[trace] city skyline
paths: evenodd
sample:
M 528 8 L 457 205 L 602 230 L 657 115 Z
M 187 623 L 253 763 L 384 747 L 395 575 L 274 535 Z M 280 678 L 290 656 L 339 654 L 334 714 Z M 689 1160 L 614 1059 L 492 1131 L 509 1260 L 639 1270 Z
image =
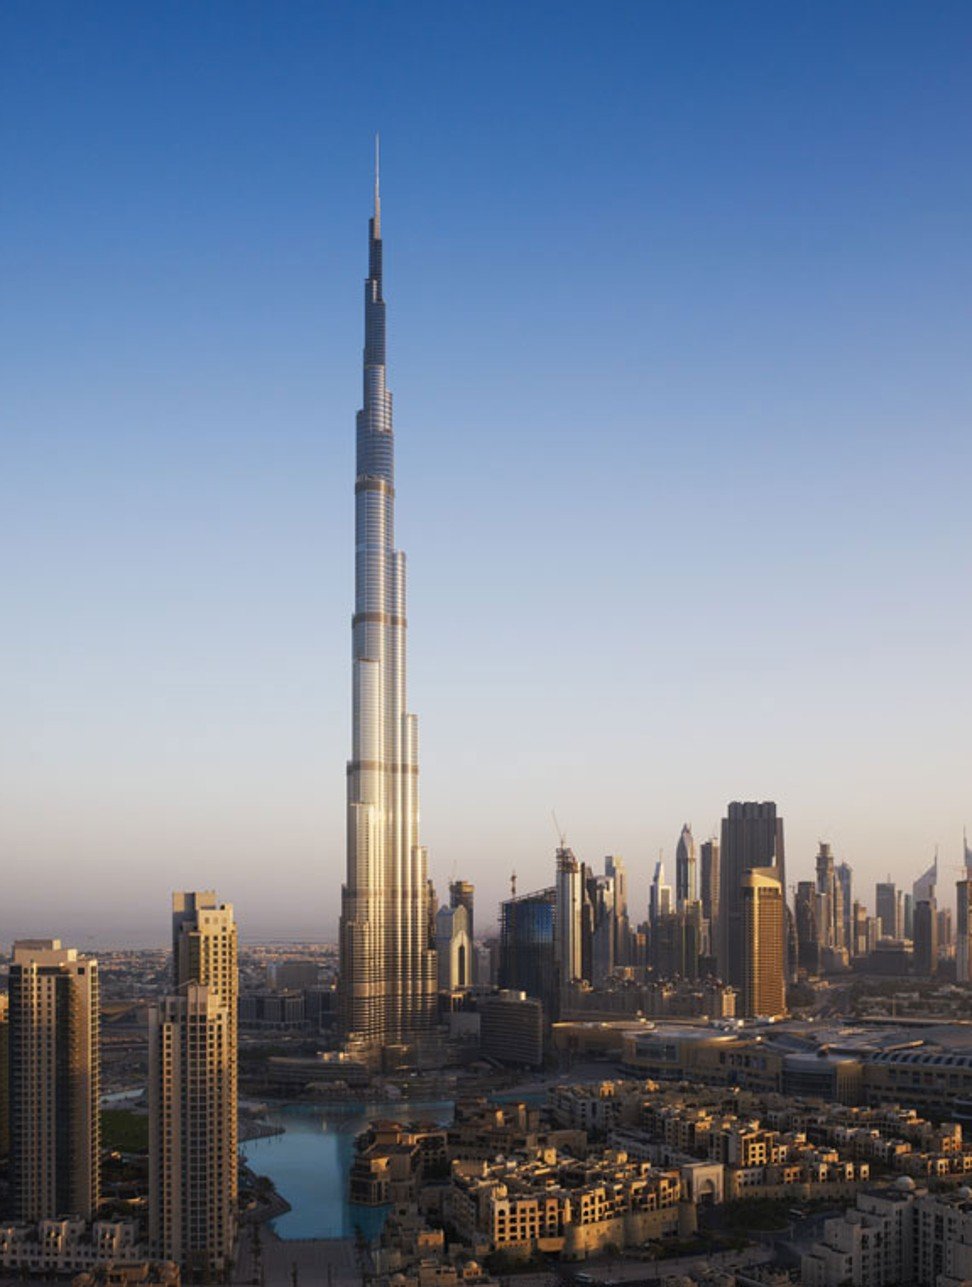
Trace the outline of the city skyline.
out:
M 810 875 L 819 840 L 850 864 L 864 902 L 885 874 L 907 887 L 941 845 L 943 898 L 951 903 L 967 806 L 969 558 L 964 518 L 970 463 L 961 355 L 967 347 L 963 113 L 970 94 L 951 46 L 968 17 L 946 5 L 932 22 L 843 14 L 841 46 L 800 41 L 803 20 L 757 7 L 776 68 L 755 81 L 743 25 L 710 12 L 710 30 L 622 6 L 612 33 L 576 13 L 552 36 L 538 17 L 523 18 L 523 49 L 552 41 L 534 84 L 514 76 L 508 116 L 488 124 L 474 106 L 486 78 L 520 67 L 507 25 L 471 16 L 432 43 L 437 88 L 399 66 L 386 84 L 319 86 L 326 21 L 308 13 L 273 34 L 264 76 L 249 61 L 261 35 L 241 19 L 210 86 L 162 32 L 158 63 L 139 86 L 113 55 L 126 40 L 147 54 L 159 34 L 129 15 L 109 34 L 94 18 L 76 18 L 60 56 L 50 33 L 14 5 L 2 18 L 8 62 L 2 104 L 25 128 L 10 150 L 10 197 L 1 221 L 13 308 L 3 327 L 8 412 L 6 529 L 13 630 L 5 641 L 1 860 L 9 874 L 0 937 L 48 936 L 79 944 L 118 942 L 117 909 L 134 907 L 130 942 L 158 942 L 153 906 L 174 886 L 228 889 L 251 936 L 336 937 L 335 893 L 344 865 L 343 767 L 348 731 L 346 502 L 359 272 L 357 220 L 367 183 L 367 114 L 383 116 L 395 235 L 396 381 L 408 428 L 399 468 L 410 498 L 401 541 L 415 558 L 412 694 L 423 715 L 424 836 L 440 895 L 454 874 L 476 883 L 483 934 L 515 868 L 525 890 L 550 883 L 554 808 L 579 859 L 624 856 L 637 923 L 660 846 L 671 878 L 678 827 L 689 817 L 703 843 L 732 799 L 775 800 L 786 820 L 790 884 Z M 549 91 L 585 63 L 588 38 L 619 55 L 574 106 Z M 216 87 L 269 108 L 244 144 L 218 111 Z M 645 87 L 622 33 L 671 50 Z M 457 41 L 484 41 L 466 93 L 452 68 Z M 141 146 L 111 133 L 120 100 L 146 129 Z M 98 89 L 79 109 L 82 130 L 62 136 L 82 80 Z M 186 77 L 186 98 L 168 120 L 171 69 Z M 632 629 L 608 636 L 618 605 L 634 598 Z M 197 18 L 191 52 L 226 37 Z M 429 124 L 444 87 L 455 97 L 450 121 Z M 38 868 L 54 886 L 41 914 L 33 904 Z M 715 81 L 693 101 L 698 53 Z M 368 25 L 349 16 L 341 34 L 356 48 Z M 285 61 L 293 84 L 271 105 Z M 101 140 L 93 167 L 81 138 Z M 303 27 L 310 54 L 292 59 Z M 295 923 L 290 890 L 304 891 Z

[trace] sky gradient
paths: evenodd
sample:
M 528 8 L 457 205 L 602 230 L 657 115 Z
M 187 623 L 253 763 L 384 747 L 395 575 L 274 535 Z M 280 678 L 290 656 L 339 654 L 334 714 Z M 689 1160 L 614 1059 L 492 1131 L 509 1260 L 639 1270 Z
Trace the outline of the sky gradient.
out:
M 853 864 L 865 902 L 886 873 L 908 885 L 942 845 L 942 884 L 952 884 L 972 803 L 970 342 L 972 338 L 972 11 L 965 3 L 255 4 L 6 3 L 0 11 L 0 388 L 4 629 L 0 642 L 0 940 L 51 933 L 75 943 L 165 942 L 170 889 L 214 886 L 237 907 L 244 938 L 333 936 L 344 864 L 344 763 L 349 753 L 354 414 L 358 407 L 372 132 L 381 129 L 390 383 L 395 395 L 399 542 L 409 555 L 410 705 L 420 718 L 423 830 L 440 893 L 453 874 L 476 882 L 485 929 L 515 867 L 521 891 L 552 880 L 555 812 L 580 858 L 626 857 L 639 918 L 659 848 L 671 864 L 682 822 L 710 835 L 731 799 L 776 799 L 786 821 L 790 879 L 808 877 L 819 838 Z

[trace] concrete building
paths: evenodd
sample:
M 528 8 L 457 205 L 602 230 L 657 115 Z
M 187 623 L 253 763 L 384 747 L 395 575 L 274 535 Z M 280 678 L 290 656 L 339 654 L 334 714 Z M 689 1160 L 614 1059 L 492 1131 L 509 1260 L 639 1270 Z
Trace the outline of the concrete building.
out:
M 98 965 L 95 959 L 66 948 L 57 939 L 15 942 L 9 980 L 10 1172 L 14 1210 L 21 1221 L 33 1222 L 71 1215 L 90 1220 L 100 1205 L 100 1026 Z
M 786 989 L 783 953 L 784 907 L 782 886 L 776 875 L 778 868 L 755 868 L 746 872 L 742 878 L 743 926 L 743 1015 L 769 1017 L 783 1015 L 786 1011 Z
M 219 903 L 213 891 L 176 894 L 173 898 L 174 995 L 149 1010 L 149 1231 L 153 1254 L 176 1261 L 196 1273 L 222 1275 L 231 1260 L 236 1230 L 237 1185 L 237 933 L 231 905 Z
M 340 996 L 343 1031 L 376 1046 L 407 1041 L 431 1030 L 436 1022 L 437 985 L 426 854 L 419 837 L 419 760 L 417 718 L 407 710 L 406 609 L 405 555 L 394 544 L 395 479 L 392 398 L 386 384 L 386 329 L 380 199 L 376 158 L 374 209 L 369 225 L 368 275 L 365 284 L 365 340 L 363 360 L 363 406 L 357 417 L 355 504 L 355 610 L 352 619 L 352 751 L 347 767 L 347 867 L 340 916 Z

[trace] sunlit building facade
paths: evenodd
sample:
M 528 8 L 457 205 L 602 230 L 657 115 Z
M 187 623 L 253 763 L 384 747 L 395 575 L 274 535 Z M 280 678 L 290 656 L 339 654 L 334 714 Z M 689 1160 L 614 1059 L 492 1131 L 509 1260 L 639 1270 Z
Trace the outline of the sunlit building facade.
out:
M 357 420 L 355 607 L 352 623 L 352 757 L 347 766 L 347 870 L 340 921 L 340 1001 L 343 1032 L 373 1043 L 403 1042 L 430 1029 L 435 1022 L 437 977 L 429 899 L 426 850 L 419 843 L 418 746 L 416 717 L 406 712 L 406 605 L 405 554 L 394 546 L 394 447 L 391 394 L 387 387 L 380 200 L 376 167 L 374 211 L 369 228 L 369 267 L 365 293 L 364 398 Z

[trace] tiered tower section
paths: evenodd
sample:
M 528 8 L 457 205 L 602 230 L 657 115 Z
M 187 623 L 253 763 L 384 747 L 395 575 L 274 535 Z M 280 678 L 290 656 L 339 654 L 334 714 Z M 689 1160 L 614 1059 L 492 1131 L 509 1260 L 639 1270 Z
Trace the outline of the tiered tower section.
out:
M 394 448 L 391 395 L 386 385 L 386 319 L 382 288 L 382 251 L 379 183 L 376 157 L 374 213 L 369 225 L 369 268 L 365 290 L 364 398 L 357 420 L 355 610 L 352 620 L 353 652 L 353 758 L 348 762 L 347 879 L 342 891 L 340 995 L 344 1034 L 373 1042 L 406 1041 L 434 1026 L 436 1005 L 436 968 L 428 911 L 427 856 L 419 841 L 417 718 L 406 712 L 406 604 L 405 555 L 394 547 Z

